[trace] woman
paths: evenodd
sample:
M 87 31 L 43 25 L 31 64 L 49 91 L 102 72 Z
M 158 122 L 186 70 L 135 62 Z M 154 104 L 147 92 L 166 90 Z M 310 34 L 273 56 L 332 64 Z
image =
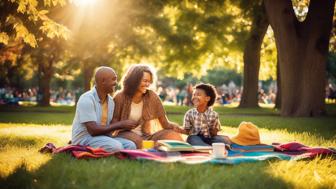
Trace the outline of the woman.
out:
M 164 139 L 179 140 L 183 140 L 180 134 L 174 131 L 179 131 L 179 127 L 177 124 L 169 122 L 167 118 L 161 101 L 159 97 L 156 93 L 149 89 L 149 87 L 153 82 L 155 75 L 148 65 L 140 64 L 132 65 L 122 79 L 122 90 L 116 94 L 114 98 L 115 104 L 115 108 L 112 122 L 116 122 L 129 119 L 131 120 L 138 121 L 139 126 L 132 130 L 122 130 L 117 133 L 117 137 L 122 137 L 131 140 L 137 144 L 137 148 L 142 148 L 142 140 L 153 140 L 155 141 Z M 161 130 L 154 133 L 151 131 L 155 124 L 161 125 Z

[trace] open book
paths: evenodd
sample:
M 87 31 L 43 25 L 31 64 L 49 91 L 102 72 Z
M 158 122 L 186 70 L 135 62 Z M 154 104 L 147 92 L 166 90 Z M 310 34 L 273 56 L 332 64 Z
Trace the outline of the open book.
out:
M 212 147 L 210 146 L 193 146 L 186 142 L 175 140 L 158 140 L 157 142 L 158 146 L 158 150 L 170 152 L 179 151 L 189 151 L 206 152 L 210 152 L 211 149 L 212 151 Z

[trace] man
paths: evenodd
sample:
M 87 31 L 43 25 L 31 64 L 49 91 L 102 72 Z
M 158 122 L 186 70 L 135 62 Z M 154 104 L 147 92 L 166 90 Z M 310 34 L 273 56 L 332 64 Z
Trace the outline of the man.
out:
M 113 99 L 109 94 L 113 92 L 117 83 L 117 76 L 114 70 L 109 67 L 99 67 L 95 73 L 95 86 L 89 91 L 81 95 L 77 104 L 75 117 L 72 126 L 72 144 L 76 144 L 90 146 L 96 148 L 102 148 L 110 152 L 118 151 L 124 149 L 136 149 L 136 145 L 132 141 L 119 137 L 113 138 L 110 134 L 111 132 L 122 128 L 131 130 L 138 125 L 135 121 L 127 120 L 122 121 L 111 124 L 114 108 L 114 103 Z

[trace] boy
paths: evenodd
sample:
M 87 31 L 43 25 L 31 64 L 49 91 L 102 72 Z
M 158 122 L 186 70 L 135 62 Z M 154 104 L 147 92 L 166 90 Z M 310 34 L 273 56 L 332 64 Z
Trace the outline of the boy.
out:
M 193 108 L 187 111 L 184 117 L 184 125 L 183 123 L 184 128 L 179 132 L 189 135 L 186 141 L 192 145 L 207 146 L 218 142 L 223 143 L 230 143 L 229 137 L 217 135 L 217 134 L 221 129 L 221 125 L 219 119 L 218 113 L 213 110 L 212 107 L 215 102 L 217 96 L 216 91 L 213 85 L 207 84 L 198 84 L 194 89 L 192 97 L 192 102 L 195 108 Z

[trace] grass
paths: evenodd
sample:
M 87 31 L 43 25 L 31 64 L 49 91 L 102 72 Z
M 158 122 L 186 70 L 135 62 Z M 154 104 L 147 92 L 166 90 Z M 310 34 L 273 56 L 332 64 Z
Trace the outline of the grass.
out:
M 71 136 L 71 124 L 74 113 L 74 107 L 54 107 L 50 108 L 32 107 L 17 108 L 0 107 L 0 188 L 225 188 L 336 188 L 336 160 L 332 158 L 316 158 L 310 161 L 267 161 L 256 163 L 247 163 L 233 166 L 227 165 L 212 165 L 208 164 L 196 165 L 188 165 L 177 163 L 165 164 L 143 161 L 119 160 L 112 157 L 98 160 L 77 160 L 66 154 L 52 155 L 38 153 L 38 149 L 44 146 L 47 142 L 51 142 L 58 146 L 66 145 Z M 284 118 L 278 116 L 278 112 L 272 109 L 242 109 L 215 107 L 220 115 L 224 133 L 231 136 L 236 133 L 238 124 L 242 121 L 251 121 L 260 127 L 261 139 L 264 143 L 298 141 L 311 146 L 336 146 L 336 117 L 333 113 L 326 117 L 316 118 Z M 183 114 L 188 107 L 166 106 L 169 119 L 182 124 Z M 336 108 L 331 105 L 327 107 L 333 112 Z

